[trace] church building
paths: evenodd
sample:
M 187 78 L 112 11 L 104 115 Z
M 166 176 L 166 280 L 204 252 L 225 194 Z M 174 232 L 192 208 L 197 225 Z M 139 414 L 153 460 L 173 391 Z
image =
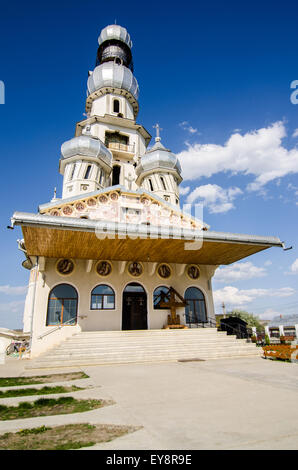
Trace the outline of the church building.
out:
M 74 136 L 62 144 L 58 170 L 63 177 L 62 195 L 40 205 L 37 213 L 15 212 L 11 220 L 12 227 L 21 226 L 23 238 L 17 242 L 25 257 L 23 266 L 30 271 L 29 285 L 24 310 L 23 329 L 31 334 L 31 353 L 33 358 L 79 332 L 134 330 L 168 330 L 190 328 L 200 325 L 215 327 L 215 316 L 212 289 L 212 276 L 219 265 L 227 265 L 270 247 L 282 247 L 279 238 L 216 232 L 212 231 L 199 215 L 183 211 L 180 206 L 179 186 L 182 181 L 182 171 L 178 157 L 166 146 L 166 137 L 161 138 L 159 124 L 153 126 L 156 134 L 151 144 L 151 134 L 136 121 L 139 109 L 139 86 L 134 74 L 131 39 L 125 28 L 118 25 L 109 25 L 102 30 L 99 37 L 95 68 L 89 74 L 87 83 L 86 118 L 76 124 Z

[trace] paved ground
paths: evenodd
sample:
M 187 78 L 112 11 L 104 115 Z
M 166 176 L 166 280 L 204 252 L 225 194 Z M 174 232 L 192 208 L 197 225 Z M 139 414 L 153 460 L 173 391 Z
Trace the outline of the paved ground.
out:
M 81 414 L 65 415 L 0 422 L 0 433 L 44 424 L 53 425 L 80 422 L 140 425 L 144 427 L 136 432 L 92 448 L 117 450 L 130 449 L 174 450 L 181 449 L 298 449 L 298 365 L 255 358 L 240 358 L 201 362 L 136 364 L 108 366 L 82 367 L 91 379 L 71 382 L 82 386 L 83 382 L 91 388 L 71 395 L 82 398 L 93 397 L 114 400 L 116 404 Z M 14 360 L 0 366 L 0 376 L 37 375 L 78 370 L 79 368 L 32 371 L 24 371 L 25 361 Z M 15 404 L 21 399 L 8 399 L 0 403 Z

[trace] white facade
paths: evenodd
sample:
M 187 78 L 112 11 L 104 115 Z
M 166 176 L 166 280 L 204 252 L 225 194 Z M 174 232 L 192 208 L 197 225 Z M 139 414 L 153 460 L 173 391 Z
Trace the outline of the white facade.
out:
M 200 276 L 196 282 L 190 280 L 186 272 L 186 265 L 170 264 L 172 271 L 171 277 L 165 280 L 160 278 L 157 272 L 157 263 L 143 263 L 144 271 L 140 278 L 132 277 L 128 272 L 126 262 L 112 261 L 112 273 L 106 277 L 100 277 L 96 271 L 97 260 L 74 260 L 75 268 L 71 275 L 63 276 L 56 271 L 57 259 L 47 259 L 45 271 L 38 273 L 34 306 L 32 349 L 33 355 L 37 355 L 60 341 L 64 338 L 80 331 L 90 331 L 121 330 L 123 325 L 123 293 L 127 285 L 131 283 L 138 283 L 143 287 L 146 294 L 147 325 L 149 329 L 162 329 L 167 323 L 167 317 L 170 310 L 154 309 L 153 296 L 155 289 L 160 286 L 173 287 L 183 296 L 189 287 L 198 287 L 204 295 L 208 318 L 215 319 L 211 282 L 214 271 L 214 266 L 199 266 Z M 53 288 L 62 283 L 66 283 L 75 288 L 78 294 L 77 317 L 75 325 L 66 325 L 60 329 L 56 329 L 55 325 L 47 325 L 47 314 L 49 294 Z M 91 308 L 91 294 L 94 288 L 99 285 L 107 285 L 112 288 L 115 293 L 115 306 L 111 309 L 103 310 Z M 31 294 L 27 299 L 24 317 L 24 330 L 30 331 L 31 316 L 33 295 Z M 180 316 L 181 323 L 186 324 L 185 308 L 180 308 L 176 311 Z M 31 292 L 35 287 L 31 284 Z
M 138 109 L 138 85 L 131 71 L 130 40 L 125 29 L 117 27 L 108 29 L 110 36 L 116 43 L 115 56 L 109 57 L 104 40 L 100 39 L 99 64 L 88 78 L 88 96 L 86 101 L 87 119 L 77 124 L 76 135 L 62 145 L 59 170 L 63 177 L 62 199 L 54 198 L 50 203 L 40 206 L 40 214 L 55 216 L 59 226 L 59 217 L 82 218 L 100 221 L 163 225 L 163 229 L 180 226 L 202 230 L 202 223 L 182 214 L 179 207 L 179 185 L 182 181 L 180 164 L 176 156 L 161 144 L 158 131 L 153 148 L 146 150 L 152 136 L 135 121 Z M 215 320 L 211 283 L 216 266 L 167 263 L 167 258 L 161 263 L 155 263 L 135 257 L 126 260 L 108 259 L 84 259 L 83 255 L 74 257 L 63 255 L 59 258 L 54 256 L 31 256 L 32 267 L 24 315 L 24 330 L 32 333 L 31 356 L 37 355 L 78 331 L 137 329 L 159 329 L 167 326 L 170 309 L 154 308 L 154 294 L 157 287 L 172 288 L 183 298 L 192 289 L 199 298 L 191 301 L 186 319 L 186 307 L 179 307 L 180 324 Z M 97 274 L 99 262 L 108 265 L 110 271 L 105 275 Z M 141 274 L 137 276 L 128 271 L 132 262 L 141 269 Z M 138 311 L 131 311 L 138 304 L 143 323 L 138 322 Z M 58 294 L 59 289 L 71 294 Z M 105 289 L 108 294 L 96 293 Z M 71 318 L 70 324 L 65 318 Z

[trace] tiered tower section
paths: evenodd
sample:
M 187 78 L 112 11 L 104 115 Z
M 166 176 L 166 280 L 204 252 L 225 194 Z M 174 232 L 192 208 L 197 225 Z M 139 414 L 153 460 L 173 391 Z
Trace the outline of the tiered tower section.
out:
M 60 173 L 64 175 L 62 199 L 86 194 L 112 186 L 120 185 L 126 189 L 134 191 L 143 188 L 161 197 L 166 201 L 174 205 L 179 205 L 179 192 L 178 187 L 181 181 L 181 170 L 177 157 L 168 150 L 161 144 L 159 134 L 152 149 L 146 152 L 151 136 L 144 127 L 136 123 L 139 106 L 138 102 L 139 90 L 137 81 L 133 74 L 132 45 L 130 37 L 125 28 L 118 25 L 110 25 L 102 30 L 98 39 L 99 48 L 97 52 L 95 69 L 88 74 L 86 107 L 87 118 L 77 123 L 75 137 L 61 146 Z

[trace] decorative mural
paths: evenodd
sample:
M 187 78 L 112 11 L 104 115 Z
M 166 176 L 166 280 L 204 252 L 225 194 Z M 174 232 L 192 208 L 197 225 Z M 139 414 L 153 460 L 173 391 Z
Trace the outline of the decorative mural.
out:
M 114 222 L 121 222 L 133 224 L 151 224 L 155 226 L 172 226 L 190 229 L 207 230 L 203 223 L 182 212 L 181 210 L 172 208 L 169 204 L 163 203 L 153 197 L 136 193 L 123 193 L 115 191 L 105 192 L 94 196 L 85 198 L 81 198 L 74 201 L 62 204 L 57 201 L 57 206 L 40 210 L 41 213 L 53 216 L 57 216 L 81 218 L 87 218 L 91 220 L 108 220 Z

